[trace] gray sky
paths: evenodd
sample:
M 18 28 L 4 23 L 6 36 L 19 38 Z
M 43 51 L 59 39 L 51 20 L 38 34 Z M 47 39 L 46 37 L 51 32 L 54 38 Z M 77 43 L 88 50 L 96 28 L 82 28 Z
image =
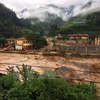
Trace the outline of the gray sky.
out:
M 95 11 L 100 10 L 100 0 L 92 0 L 91 1 L 93 1 L 93 3 L 91 7 L 90 8 L 82 9 L 80 8 L 89 1 L 90 1 L 90 0 L 18 0 L 20 1 L 16 0 L 0 0 L 1 4 L 2 3 L 9 8 L 16 12 L 17 16 L 20 17 L 26 18 L 29 17 L 36 17 L 42 20 L 45 20 L 45 16 L 46 18 L 45 13 L 48 12 L 54 14 L 56 14 L 59 18 L 60 16 L 63 20 L 67 20 L 70 16 L 75 16 L 79 14 L 83 14 Z M 75 5 L 75 8 L 73 9 L 73 13 L 68 15 L 67 11 L 66 13 L 61 10 L 62 9 L 49 7 L 47 8 L 44 6 L 51 4 L 53 4 L 60 7 L 67 8 L 71 6 L 71 5 Z M 24 9 L 28 9 L 28 11 L 22 14 L 21 13 L 17 13 L 20 11 Z
M 63 7 L 67 7 L 71 5 L 81 4 L 85 4 L 88 0 L 0 0 L 1 3 L 3 3 L 8 7 L 14 10 L 15 11 L 19 11 L 26 8 L 31 8 L 38 7 L 50 4 L 52 4 Z

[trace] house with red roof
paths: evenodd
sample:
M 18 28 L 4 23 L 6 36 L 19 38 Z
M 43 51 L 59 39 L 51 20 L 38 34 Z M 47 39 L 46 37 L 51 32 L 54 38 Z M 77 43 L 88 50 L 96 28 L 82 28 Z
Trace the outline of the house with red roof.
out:
M 90 38 L 89 40 L 89 35 L 87 34 L 68 34 L 69 40 L 70 42 L 72 40 L 76 42 L 77 45 L 77 43 L 80 44 L 89 44 Z
M 17 38 L 15 41 L 15 49 L 18 50 L 28 50 L 32 49 L 32 43 L 28 41 L 25 37 L 20 37 L 22 38 Z
M 85 39 L 85 40 L 89 39 L 89 35 L 87 34 L 68 34 L 69 39 L 72 40 L 81 39 Z

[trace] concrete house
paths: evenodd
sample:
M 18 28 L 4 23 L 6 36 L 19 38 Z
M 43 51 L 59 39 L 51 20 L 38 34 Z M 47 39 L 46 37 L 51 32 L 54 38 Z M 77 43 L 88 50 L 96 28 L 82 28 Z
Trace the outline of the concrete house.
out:
M 98 45 L 96 46 L 100 45 L 100 36 L 96 37 L 95 38 L 95 45 Z
M 87 34 L 68 34 L 69 40 L 72 40 L 79 44 L 85 44 L 89 43 L 89 35 Z
M 23 38 L 17 38 L 15 41 L 15 49 L 18 50 L 28 50 L 32 49 L 32 43 L 29 42 L 26 38 L 22 37 Z
M 87 34 L 68 34 L 69 39 L 71 40 L 82 39 L 86 40 L 89 39 L 89 35 Z
M 15 40 L 17 39 L 13 38 L 9 38 L 8 40 L 7 38 L 8 44 L 9 45 L 14 45 L 15 44 Z

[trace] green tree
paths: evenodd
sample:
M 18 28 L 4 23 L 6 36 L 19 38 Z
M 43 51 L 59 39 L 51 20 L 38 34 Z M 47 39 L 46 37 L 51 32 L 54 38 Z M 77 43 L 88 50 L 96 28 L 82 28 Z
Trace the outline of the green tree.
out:
M 57 24 L 52 24 L 50 27 L 50 29 L 48 35 L 51 36 L 56 36 L 58 33 L 59 28 L 58 28 Z
M 12 74 L 7 74 L 9 75 L 2 75 L 0 78 L 0 100 L 7 100 L 8 97 L 7 96 L 8 89 L 9 91 L 12 87 L 13 89 L 13 86 L 15 82 L 13 78 Z
M 40 49 L 44 47 L 45 46 L 47 46 L 47 42 L 45 38 L 41 37 L 41 35 L 40 34 L 32 33 L 34 34 L 29 34 L 25 37 L 31 42 L 32 42 L 34 50 L 35 49 Z
M 6 39 L 2 37 L 1 39 L 0 37 L 0 46 L 1 48 L 5 46 L 7 42 L 7 40 Z
M 57 42 L 57 38 L 52 38 L 51 42 L 54 43 L 56 43 Z

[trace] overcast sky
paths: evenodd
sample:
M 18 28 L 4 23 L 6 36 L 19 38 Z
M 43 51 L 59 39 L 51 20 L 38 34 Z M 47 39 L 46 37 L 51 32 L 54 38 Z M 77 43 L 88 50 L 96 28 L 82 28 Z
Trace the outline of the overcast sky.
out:
M 1 3 L 3 3 L 8 7 L 14 10 L 15 11 L 19 11 L 26 8 L 33 8 L 34 6 L 37 7 L 46 5 L 51 4 L 52 4 L 63 7 L 67 7 L 71 5 L 81 4 L 85 4 L 88 0 L 0 0 Z
M 22 18 L 32 17 L 36 17 L 42 20 L 45 20 L 46 18 L 45 13 L 48 12 L 52 14 L 56 14 L 57 16 L 62 18 L 63 20 L 67 20 L 71 17 L 69 16 L 75 16 L 82 13 L 83 14 L 95 11 L 100 10 L 100 0 L 91 0 L 92 1 L 94 2 L 92 3 L 91 7 L 83 9 L 82 10 L 82 6 L 88 2 L 89 1 L 91 1 L 89 0 L 0 0 L 1 4 L 2 3 L 9 8 L 16 12 L 16 13 L 19 18 L 24 17 Z M 71 6 L 72 5 L 76 6 L 75 7 L 73 10 L 74 11 L 70 14 L 63 12 L 61 9 L 57 8 L 49 7 L 45 7 L 46 5 L 50 5 L 48 4 L 52 4 L 60 7 L 67 8 Z M 23 12 L 22 14 L 18 12 L 23 10 L 24 9 L 28 9 L 28 11 L 24 13 Z

